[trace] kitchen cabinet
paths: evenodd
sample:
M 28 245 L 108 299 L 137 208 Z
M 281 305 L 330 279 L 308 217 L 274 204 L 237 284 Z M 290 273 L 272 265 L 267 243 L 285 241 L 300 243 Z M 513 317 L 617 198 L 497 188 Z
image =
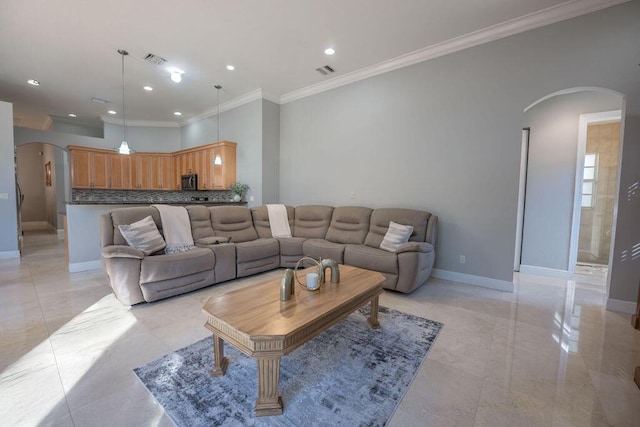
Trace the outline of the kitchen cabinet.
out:
M 71 168 L 72 188 L 95 189 L 180 190 L 182 175 L 194 173 L 198 175 L 198 190 L 228 190 L 230 184 L 236 181 L 236 143 L 228 141 L 219 142 L 178 151 L 173 153 L 135 153 L 128 155 L 122 155 L 110 150 L 76 146 L 68 146 L 71 157 Z M 214 163 L 218 155 L 223 163 L 218 166 Z
M 133 189 L 132 178 L 132 158 L 128 155 L 121 155 L 116 153 L 109 156 L 109 174 L 110 178 L 109 187 L 111 189 Z
M 173 182 L 174 178 L 173 165 L 174 164 L 172 155 L 156 155 L 153 159 L 151 174 L 152 182 L 153 189 L 170 190 L 176 186 Z
M 194 173 L 198 175 L 198 190 L 228 190 L 230 184 L 236 181 L 236 143 L 229 141 L 221 141 L 214 143 L 186 149 L 174 153 L 177 185 L 180 186 L 180 177 L 187 174 Z M 222 160 L 222 165 L 217 165 L 214 163 L 217 154 Z
M 71 174 L 72 188 L 88 188 L 105 189 L 109 188 L 109 161 L 110 151 L 106 150 L 91 150 L 79 149 L 72 146 L 69 147 L 72 169 Z
M 132 188 L 137 189 L 154 189 L 152 182 L 152 176 L 154 157 L 153 155 L 136 154 L 130 155 L 132 158 L 132 171 L 131 175 L 133 184 Z
M 194 173 L 198 175 L 198 190 L 228 190 L 230 184 L 236 181 L 236 143 L 228 141 L 221 141 L 216 143 L 196 147 L 184 150 L 174 153 L 176 159 L 175 163 L 177 170 L 178 185 L 180 182 L 179 177 L 185 174 Z M 218 166 L 214 163 L 216 156 L 220 156 L 222 164 Z
M 228 190 L 230 184 L 234 183 L 237 179 L 236 174 L 236 143 L 225 141 L 214 145 L 213 150 L 213 159 L 210 165 L 214 168 L 213 174 L 214 190 Z M 218 155 L 220 156 L 222 163 L 221 165 L 215 165 L 213 162 Z
M 199 184 L 203 190 L 210 190 L 214 189 L 214 163 L 213 165 L 214 158 L 213 149 L 205 149 L 200 152 L 201 164 L 201 171 L 199 179 Z

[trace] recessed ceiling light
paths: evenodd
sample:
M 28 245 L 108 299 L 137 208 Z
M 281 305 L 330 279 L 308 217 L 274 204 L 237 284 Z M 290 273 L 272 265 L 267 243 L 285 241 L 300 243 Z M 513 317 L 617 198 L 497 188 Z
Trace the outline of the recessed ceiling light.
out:
M 113 110 L 109 110 L 108 113 L 109 114 L 113 115 L 117 114 L 117 112 Z
M 236 70 L 234 69 L 236 68 L 232 65 L 230 64 L 226 66 L 226 69 L 230 71 Z
M 335 54 L 335 49 L 331 48 L 326 48 L 328 49 L 325 49 L 324 53 L 327 55 L 331 55 Z
M 39 86 L 40 84 L 40 82 L 34 79 L 30 79 L 26 82 L 28 83 L 35 86 Z
M 73 113 L 69 113 L 68 116 L 73 118 L 77 117 L 77 115 Z
M 175 114 L 173 115 L 180 116 L 183 114 L 181 112 L 177 111 L 173 113 Z
M 150 86 L 145 86 L 142 88 L 146 91 L 153 91 L 153 88 Z

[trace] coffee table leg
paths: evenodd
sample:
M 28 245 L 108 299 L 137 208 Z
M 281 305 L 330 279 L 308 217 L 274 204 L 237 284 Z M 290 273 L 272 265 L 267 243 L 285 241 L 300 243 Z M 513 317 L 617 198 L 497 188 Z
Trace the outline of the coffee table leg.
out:
M 378 319 L 379 296 L 375 296 L 375 297 L 371 299 L 370 306 L 370 317 L 368 318 L 368 322 L 371 327 L 375 329 L 380 328 L 380 325 Z
M 258 371 L 258 397 L 255 406 L 255 416 L 281 415 L 283 411 L 283 405 L 281 397 L 278 395 L 280 362 L 280 357 L 257 357 Z
M 214 347 L 214 365 L 210 374 L 215 377 L 223 376 L 225 373 L 228 366 L 228 359 L 224 357 L 224 344 L 222 338 L 218 337 L 214 333 L 213 337 Z

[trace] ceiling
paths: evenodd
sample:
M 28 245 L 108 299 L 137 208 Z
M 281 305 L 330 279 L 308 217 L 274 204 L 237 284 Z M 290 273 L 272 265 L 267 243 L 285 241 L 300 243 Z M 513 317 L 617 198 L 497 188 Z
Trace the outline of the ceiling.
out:
M 413 53 L 413 62 L 429 58 L 419 56 L 430 49 L 444 53 L 452 38 L 478 44 L 478 34 L 484 35 L 486 42 L 506 28 L 511 34 L 623 2 L 614 0 L 482 0 L 190 0 L 181 2 L 162 0 L 119 0 L 105 1 L 67 0 L 1 0 L 0 8 L 0 100 L 14 103 L 14 124 L 46 129 L 50 116 L 94 124 L 111 109 L 121 118 L 122 102 L 121 58 L 116 49 L 126 49 L 130 55 L 125 58 L 126 120 L 164 122 L 178 124 L 217 108 L 215 84 L 221 85 L 220 104 L 228 103 L 259 90 L 265 98 L 278 102 L 289 100 L 302 89 L 321 89 L 348 77 L 356 79 L 392 60 Z M 172 82 L 167 67 L 176 67 L 185 71 L 181 84 Z M 143 59 L 149 52 L 167 59 L 165 66 L 157 66 Z M 336 72 L 323 77 L 315 69 L 326 65 L 333 67 Z M 91 102 L 92 96 L 108 100 L 108 105 Z M 27 84 L 27 79 L 35 79 L 42 83 L 38 87 Z M 330 57 L 323 52 L 329 46 L 337 52 Z M 148 93 L 141 88 L 148 84 L 155 89 Z M 226 70 L 228 63 L 236 66 L 234 71 Z M 76 119 L 67 119 L 69 113 L 77 113 Z

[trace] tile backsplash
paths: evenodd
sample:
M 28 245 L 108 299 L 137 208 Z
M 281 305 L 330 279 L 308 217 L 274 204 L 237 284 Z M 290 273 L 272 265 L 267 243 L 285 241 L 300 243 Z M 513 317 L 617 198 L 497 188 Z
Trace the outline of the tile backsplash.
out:
M 173 202 L 186 202 L 194 200 L 193 198 L 198 198 L 203 201 L 207 197 L 209 202 L 232 202 L 233 192 L 224 190 L 218 191 L 172 191 L 160 190 L 156 191 L 152 190 L 111 190 L 89 189 L 72 189 L 71 203 L 78 202 L 117 203 L 121 202 L 128 203 L 133 203 L 137 202 L 144 203 Z

